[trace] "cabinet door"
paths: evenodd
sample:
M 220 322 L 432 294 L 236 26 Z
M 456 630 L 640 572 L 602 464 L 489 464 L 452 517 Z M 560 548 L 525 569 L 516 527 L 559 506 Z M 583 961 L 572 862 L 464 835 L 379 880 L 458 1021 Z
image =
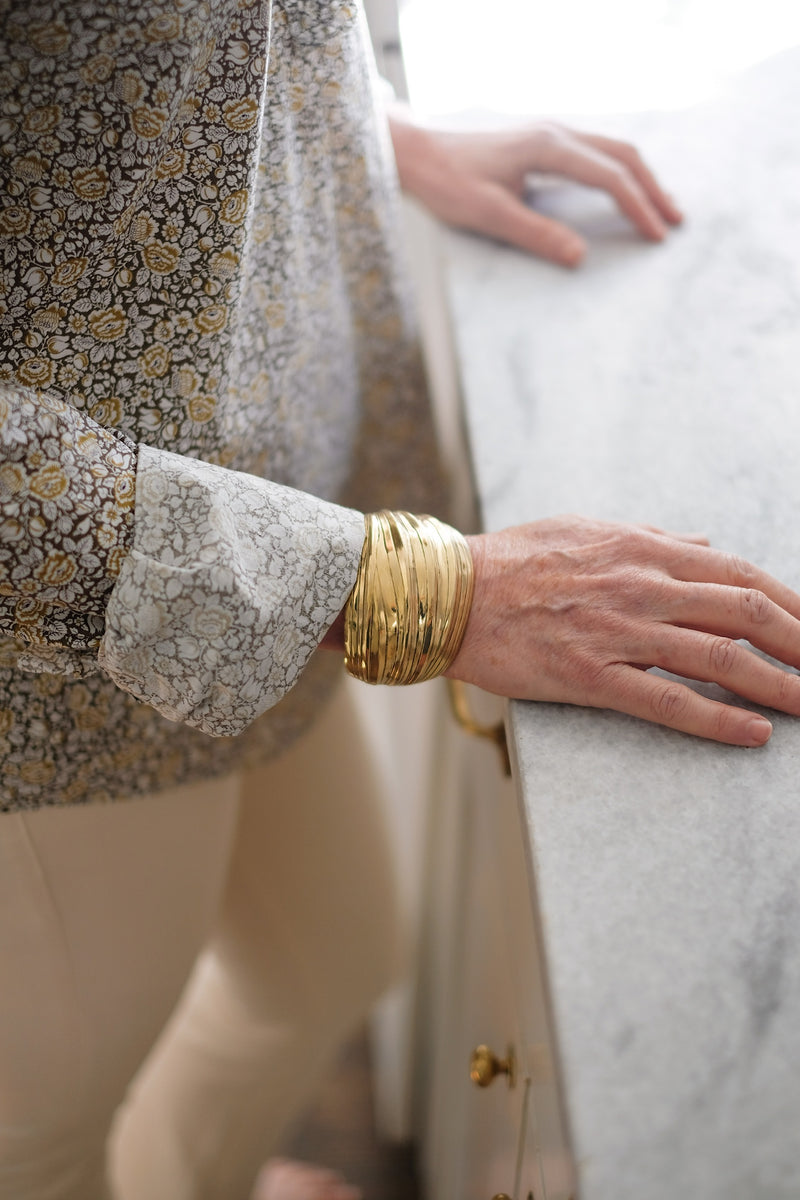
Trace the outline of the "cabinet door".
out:
M 480 771 L 472 776 L 468 786 L 468 836 L 465 856 L 463 1002 L 458 1055 L 464 1066 L 462 1087 L 465 1093 L 465 1134 L 462 1155 L 462 1181 L 460 1195 L 468 1200 L 489 1200 L 497 1193 L 512 1194 L 516 1177 L 522 1118 L 524 1083 L 520 1069 L 523 1049 L 518 1016 L 519 1006 L 514 990 L 514 957 L 517 949 L 510 940 L 503 893 L 505 866 L 499 858 L 497 814 L 498 788 L 506 790 L 498 776 L 494 757 L 490 755 L 488 776 Z M 480 1044 L 489 1047 L 498 1060 L 506 1060 L 508 1074 L 498 1074 L 487 1088 L 478 1087 L 469 1078 L 470 1057 Z
M 455 729 L 442 732 L 448 772 L 437 800 L 437 822 L 430 873 L 427 943 L 422 967 L 419 1094 L 422 1098 L 422 1169 L 429 1200 L 490 1200 L 499 1193 L 533 1199 L 569 1200 L 570 1169 L 550 1029 L 523 832 L 514 784 L 501 775 L 494 748 L 470 741 Z M 484 1090 L 470 1082 L 470 1054 L 481 1044 L 489 1046 L 499 1060 L 514 1057 L 514 1087 L 502 1073 Z M 537 1153 L 542 1161 L 541 1181 L 522 1192 L 523 1173 L 535 1171 Z
M 571 1200 L 576 1191 L 557 1064 L 557 1053 L 546 985 L 546 968 L 536 916 L 535 884 L 526 851 L 532 837 L 516 794 L 504 790 L 499 794 L 495 817 L 497 828 L 497 855 L 502 884 L 501 895 L 506 936 L 513 949 L 511 956 L 512 991 L 520 1033 L 520 1079 L 526 1090 L 521 1174 L 513 1195 L 515 1200 Z

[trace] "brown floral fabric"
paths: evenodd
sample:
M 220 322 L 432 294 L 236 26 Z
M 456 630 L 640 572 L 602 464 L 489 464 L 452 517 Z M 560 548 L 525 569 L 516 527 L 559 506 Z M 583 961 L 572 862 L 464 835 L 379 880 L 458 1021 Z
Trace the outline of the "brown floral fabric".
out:
M 123 4 L 108 0 L 0 0 L 0 395 L 16 407 L 43 396 L 141 448 L 182 456 L 285 486 L 283 519 L 290 522 L 298 491 L 324 530 L 334 505 L 439 510 L 440 481 L 413 325 L 398 259 L 393 175 L 387 131 L 373 104 L 373 81 L 362 14 L 351 0 L 140 0 Z M 108 570 L 92 559 L 86 542 L 67 590 L 75 605 L 56 627 L 49 623 L 65 594 L 36 600 L 49 606 L 33 645 L 17 639 L 18 625 L 4 624 L 10 639 L 0 647 L 0 805 L 10 808 L 138 794 L 226 771 L 277 751 L 311 719 L 339 668 L 334 655 L 316 654 L 286 697 L 238 737 L 216 738 L 162 715 L 101 672 L 75 678 L 95 653 L 99 619 L 105 622 Z M 299 567 L 277 539 L 270 561 L 301 589 L 313 588 L 312 550 Z M 86 501 L 101 529 L 116 529 L 117 541 L 103 549 L 109 564 L 130 544 L 129 511 L 114 524 L 103 505 Z M 348 586 L 347 556 L 339 557 L 332 594 Z M 2 601 L 16 614 L 23 593 L 15 590 Z M 192 513 L 188 503 L 174 532 L 179 539 Z M 24 546 L 14 561 L 34 564 L 32 546 Z M 303 637 L 293 663 L 298 673 L 309 642 Z M 90 582 L 96 565 L 105 581 Z
M 105 606 L 133 537 L 136 449 L 130 439 L 86 420 L 62 400 L 11 389 L 0 395 L 0 514 L 0 632 L 27 648 L 21 652 L 30 668 L 39 655 L 43 667 L 57 660 L 53 647 L 67 648 L 69 657 L 60 659 L 75 674 L 85 673 L 81 660 L 87 654 L 90 665 L 103 635 Z

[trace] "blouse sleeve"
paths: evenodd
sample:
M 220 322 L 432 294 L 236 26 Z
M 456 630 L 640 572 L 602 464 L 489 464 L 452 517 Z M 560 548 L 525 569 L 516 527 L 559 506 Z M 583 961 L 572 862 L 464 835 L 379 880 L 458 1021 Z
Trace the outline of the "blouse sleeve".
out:
M 216 735 L 237 734 L 290 690 L 346 600 L 355 579 L 363 538 L 362 514 L 271 482 L 141 444 L 137 446 L 64 403 L 23 390 L 0 392 L 0 496 L 3 513 L 0 585 L 4 631 L 18 643 L 20 669 L 82 674 L 101 668 L 122 688 L 165 715 Z

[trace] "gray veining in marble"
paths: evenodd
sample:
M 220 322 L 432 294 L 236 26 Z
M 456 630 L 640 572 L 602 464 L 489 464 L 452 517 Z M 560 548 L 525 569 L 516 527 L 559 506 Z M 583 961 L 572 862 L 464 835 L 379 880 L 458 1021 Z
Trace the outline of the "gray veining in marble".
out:
M 767 748 L 751 751 L 716 746 L 611 713 L 515 703 L 512 716 L 571 1130 L 585 1200 L 799 1200 L 800 1182 L 800 721 L 772 714 L 776 730 Z M 704 530 L 714 543 L 743 554 L 800 589 L 800 52 L 789 52 L 749 73 L 726 98 L 691 112 L 642 116 L 625 124 L 689 213 L 686 227 L 655 248 L 638 241 L 600 195 L 581 191 L 550 192 L 546 203 L 591 235 L 593 248 L 582 270 L 570 274 L 488 242 L 451 235 L 448 272 L 478 486 L 487 529 L 561 511 L 650 522 L 675 530 Z

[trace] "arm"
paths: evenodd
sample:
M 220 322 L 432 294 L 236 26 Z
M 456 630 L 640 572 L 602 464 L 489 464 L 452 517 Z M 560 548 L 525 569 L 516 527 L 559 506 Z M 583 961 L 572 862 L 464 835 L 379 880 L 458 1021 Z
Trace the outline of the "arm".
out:
M 236 734 L 291 689 L 352 587 L 363 538 L 363 519 L 360 513 L 255 477 L 130 441 L 63 402 L 20 387 L 0 393 L 0 495 L 4 527 L 0 545 L 0 622 L 17 648 L 17 666 L 24 670 L 83 675 L 101 667 L 121 687 L 166 716 L 216 734 Z

